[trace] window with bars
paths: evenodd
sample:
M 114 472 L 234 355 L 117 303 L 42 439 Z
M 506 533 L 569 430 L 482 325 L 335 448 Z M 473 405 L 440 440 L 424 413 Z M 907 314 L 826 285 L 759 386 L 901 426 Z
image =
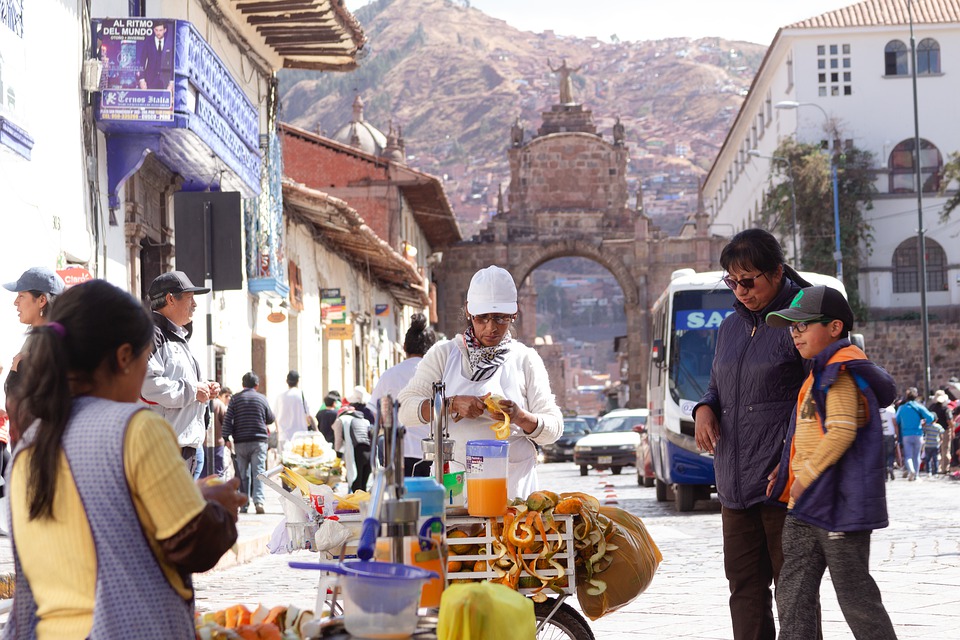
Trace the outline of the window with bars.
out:
M 893 259 L 893 293 L 911 293 L 920 291 L 919 242 L 918 237 L 911 237 L 900 244 L 894 252 Z M 924 240 L 926 258 L 927 292 L 948 291 L 946 261 L 945 252 L 939 243 L 927 236 Z
M 884 52 L 884 67 L 886 76 L 903 76 L 908 75 L 908 50 L 905 44 L 899 40 L 892 40 L 885 45 Z
M 893 149 L 888 159 L 889 175 L 889 193 L 916 193 L 916 172 L 914 163 L 915 153 L 915 141 L 911 138 L 900 142 Z M 935 192 L 939 190 L 943 162 L 941 153 L 937 147 L 925 139 L 920 140 L 920 160 L 922 187 L 924 193 Z

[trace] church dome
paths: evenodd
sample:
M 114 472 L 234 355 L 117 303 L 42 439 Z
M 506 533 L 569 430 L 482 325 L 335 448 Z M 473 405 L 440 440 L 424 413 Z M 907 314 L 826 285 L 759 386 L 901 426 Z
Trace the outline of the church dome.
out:
M 353 104 L 353 118 L 351 122 L 343 126 L 334 133 L 332 139 L 342 144 L 355 147 L 366 153 L 377 156 L 382 154 L 387 145 L 387 138 L 380 130 L 363 120 L 363 102 L 358 94 Z

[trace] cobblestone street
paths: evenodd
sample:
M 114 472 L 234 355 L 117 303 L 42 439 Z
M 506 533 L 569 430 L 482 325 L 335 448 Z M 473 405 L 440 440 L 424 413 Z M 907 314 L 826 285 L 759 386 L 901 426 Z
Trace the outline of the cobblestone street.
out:
M 653 488 L 638 487 L 633 467 L 618 476 L 591 474 L 583 479 L 573 464 L 561 463 L 540 466 L 540 486 L 558 491 L 579 490 L 617 501 L 618 506 L 642 517 L 665 557 L 651 587 L 630 605 L 591 624 L 598 638 L 611 639 L 700 638 L 723 639 L 732 637 L 727 606 L 727 584 L 723 576 L 719 506 L 717 500 L 698 502 L 695 512 L 677 514 L 671 503 L 657 503 Z M 960 482 L 942 478 L 908 483 L 901 479 L 887 485 L 891 527 L 873 533 L 871 567 L 900 639 L 950 638 L 960 636 Z M 245 564 L 196 576 L 198 610 L 215 610 L 237 602 L 250 606 L 288 604 L 310 608 L 315 606 L 317 575 L 287 568 L 291 555 L 266 555 Z M 851 637 L 840 611 L 828 576 L 822 590 L 825 639 Z M 258 517 L 262 526 L 278 521 L 279 515 Z M 317 557 L 309 552 L 297 552 L 297 559 Z M 245 527 L 256 517 L 246 515 Z

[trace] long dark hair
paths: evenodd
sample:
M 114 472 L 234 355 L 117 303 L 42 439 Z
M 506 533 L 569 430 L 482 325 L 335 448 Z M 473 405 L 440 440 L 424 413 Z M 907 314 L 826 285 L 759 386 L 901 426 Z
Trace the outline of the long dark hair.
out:
M 793 268 L 786 264 L 782 248 L 778 240 L 768 231 L 758 228 L 751 228 L 737 233 L 721 251 L 720 262 L 721 268 L 728 272 L 732 268 L 744 269 L 753 268 L 765 273 L 775 272 L 779 266 L 783 266 L 785 275 L 801 287 L 813 286 L 799 275 Z
M 426 316 L 421 313 L 412 314 L 411 321 L 411 325 L 405 335 L 404 346 L 404 350 L 407 355 L 416 355 L 423 356 L 433 345 L 437 339 L 435 332 L 428 325 Z
M 71 383 L 82 385 L 92 381 L 94 372 L 103 362 L 107 362 L 112 372 L 120 371 L 115 352 L 121 345 L 130 344 L 136 357 L 153 344 L 153 323 L 150 315 L 134 297 L 104 280 L 93 280 L 70 288 L 59 297 L 47 324 L 34 329 L 22 382 L 18 391 L 18 416 L 22 425 L 39 419 L 35 436 L 29 445 L 33 450 L 30 462 L 31 483 L 28 492 L 29 516 L 31 520 L 43 517 L 53 517 L 53 506 L 62 440 L 71 414 L 73 399 Z

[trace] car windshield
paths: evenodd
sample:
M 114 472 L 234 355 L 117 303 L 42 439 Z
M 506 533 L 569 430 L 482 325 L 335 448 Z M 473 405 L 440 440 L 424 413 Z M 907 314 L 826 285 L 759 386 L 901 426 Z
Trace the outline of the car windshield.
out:
M 587 429 L 587 423 L 583 420 L 574 420 L 566 419 L 564 423 L 563 435 L 581 435 L 586 433 Z
M 632 431 L 634 426 L 641 425 L 645 425 L 647 416 L 631 415 L 626 416 L 610 416 L 602 418 L 598 423 L 595 433 L 603 433 Z

